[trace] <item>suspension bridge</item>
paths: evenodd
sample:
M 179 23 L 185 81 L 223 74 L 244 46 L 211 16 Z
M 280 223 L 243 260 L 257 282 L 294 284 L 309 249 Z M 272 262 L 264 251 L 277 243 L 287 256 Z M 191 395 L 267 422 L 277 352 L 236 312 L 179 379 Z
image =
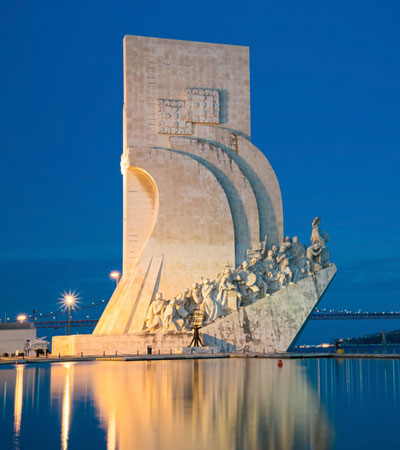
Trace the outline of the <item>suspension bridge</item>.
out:
M 34 313 L 27 316 L 27 320 L 35 323 L 35 328 L 51 328 L 55 329 L 68 327 L 69 323 L 71 328 L 82 327 L 95 327 L 107 303 L 105 300 L 101 300 L 88 303 L 77 307 L 71 314 L 71 320 L 68 320 L 68 311 L 64 310 L 53 311 L 45 313 Z M 340 311 L 324 309 L 316 309 L 312 315 L 311 320 L 365 320 L 400 319 L 400 311 L 382 312 L 351 311 L 345 310 Z M 7 323 L 13 322 L 13 320 L 8 319 Z

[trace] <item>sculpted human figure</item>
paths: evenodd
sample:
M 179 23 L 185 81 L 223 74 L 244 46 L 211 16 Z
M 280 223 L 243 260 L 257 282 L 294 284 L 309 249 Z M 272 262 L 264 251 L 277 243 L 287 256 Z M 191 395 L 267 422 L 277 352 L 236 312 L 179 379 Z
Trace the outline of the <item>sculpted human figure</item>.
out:
M 144 330 L 151 332 L 161 329 L 163 325 L 163 315 L 165 306 L 165 302 L 162 296 L 162 293 L 157 293 L 153 302 L 151 303 L 146 317 Z
M 286 245 L 282 244 L 277 255 L 277 262 L 279 269 L 278 279 L 281 283 L 282 287 L 284 287 L 289 283 L 287 282 L 292 282 L 292 272 L 290 268 L 289 262 L 289 258 L 287 254 L 287 250 Z
M 245 260 L 239 268 L 238 271 L 238 285 L 241 296 L 241 305 L 244 306 L 249 304 L 253 302 L 256 298 L 256 294 L 259 290 L 256 284 L 257 278 L 256 274 L 250 269 L 249 263 Z
M 292 241 L 290 237 L 288 236 L 286 236 L 284 240 L 283 246 L 284 245 L 286 247 L 287 253 L 289 253 L 292 245 Z
M 218 304 L 220 308 L 221 314 L 229 313 L 229 307 L 228 303 L 229 295 L 233 291 L 237 292 L 237 286 L 233 283 L 235 276 L 233 269 L 228 266 L 226 266 L 219 280 L 218 288 L 218 292 L 216 298 Z
M 290 265 L 293 275 L 292 282 L 296 283 L 303 273 L 300 266 L 305 264 L 301 259 L 305 257 L 306 253 L 305 246 L 299 242 L 299 239 L 296 235 L 293 239 L 291 247 L 291 254 Z
M 197 283 L 193 283 L 192 285 L 191 294 L 191 298 L 195 307 L 195 309 L 200 309 L 203 313 L 204 311 L 204 304 L 202 294 L 202 287 L 201 285 Z
M 306 254 L 306 250 L 305 246 L 301 243 L 299 242 L 299 238 L 296 236 L 294 236 L 291 248 L 292 257 L 297 258 L 301 256 Z
M 319 229 L 320 221 L 321 223 L 321 218 L 319 217 L 315 217 L 312 223 L 312 231 L 310 241 L 311 247 L 313 244 L 317 244 L 323 247 L 324 247 L 327 242 L 329 242 L 329 236 L 326 232 Z
M 274 285 L 276 284 L 278 273 L 278 267 L 272 250 L 268 250 L 267 257 L 263 262 L 266 272 L 266 277 L 268 281 L 268 286 L 269 290 L 273 289 Z
M 176 310 L 175 299 L 171 299 L 173 300 L 170 300 L 165 309 L 163 319 L 163 329 L 168 330 L 171 326 L 174 322 L 176 326 L 175 320 Z
M 211 322 L 215 320 L 220 314 L 219 308 L 215 298 L 214 297 L 215 285 L 207 278 L 203 283 L 201 292 L 205 306 L 206 321 Z
M 268 235 L 266 234 L 264 239 L 261 244 L 261 258 L 264 259 L 267 255 L 267 250 L 268 252 L 267 245 Z
M 316 272 L 321 269 L 321 255 L 323 248 L 319 244 L 315 243 L 314 244 L 310 246 L 307 250 L 307 258 L 309 259 L 310 263 L 310 268 L 311 272 Z
M 267 281 L 268 283 L 268 278 L 265 267 L 263 263 L 260 258 L 254 257 L 250 262 L 249 269 L 256 275 L 256 279 L 255 284 L 258 289 L 254 289 L 250 284 L 250 289 L 255 293 L 256 293 L 258 298 L 262 298 L 267 294 L 268 288 Z
M 322 268 L 325 268 L 329 266 L 330 264 L 330 255 L 329 250 L 326 246 L 322 249 L 321 254 L 321 264 Z
M 188 321 L 189 312 L 187 311 L 186 306 L 186 302 L 185 302 L 187 291 L 186 293 L 186 290 L 184 294 L 180 294 L 174 298 L 176 307 L 176 311 L 175 322 L 180 329 L 186 328 L 190 328 Z

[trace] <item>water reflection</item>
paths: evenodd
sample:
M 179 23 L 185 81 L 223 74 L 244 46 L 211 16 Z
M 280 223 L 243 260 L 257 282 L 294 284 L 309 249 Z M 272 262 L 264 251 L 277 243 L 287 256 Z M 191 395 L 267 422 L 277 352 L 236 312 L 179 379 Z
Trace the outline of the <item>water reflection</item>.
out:
M 116 448 L 116 423 L 115 414 L 114 412 L 109 416 L 108 420 L 107 439 L 107 450 L 115 450 Z
M 23 391 L 24 375 L 24 371 L 25 365 L 18 365 L 16 368 L 16 377 L 14 399 L 14 441 L 16 446 L 18 446 L 18 441 L 20 433 L 21 425 L 22 410 L 23 400 Z
M 68 446 L 68 440 L 70 424 L 71 404 L 71 396 L 70 392 L 71 388 L 71 382 L 73 367 L 70 363 L 65 363 L 64 366 L 66 370 L 65 377 L 65 383 L 63 400 L 62 415 L 61 445 L 61 450 L 67 450 Z
M 400 360 L 318 360 L 284 361 L 283 368 L 279 370 L 276 360 L 254 359 L 231 359 L 227 360 L 69 363 L 12 365 L 0 366 L 0 404 L 3 408 L 0 423 L 0 448 L 21 450 L 106 448 L 110 450 L 123 449 L 202 449 L 206 448 L 235 449 L 322 450 L 373 449 L 383 447 L 400 448 L 400 436 L 398 432 L 399 400 Z
M 75 363 L 62 363 L 60 364 L 55 364 L 51 366 L 51 404 L 55 403 L 61 406 L 60 414 L 61 426 L 60 448 L 63 450 L 67 450 L 68 448 L 71 421 L 72 407 L 79 391 L 79 385 L 76 393 L 74 387 L 74 370 L 76 366 Z
M 196 449 L 213 448 L 224 449 L 247 448 L 266 448 L 288 450 L 297 449 L 330 449 L 332 445 L 332 429 L 318 399 L 297 364 L 288 361 L 283 371 L 265 361 L 253 360 L 243 364 L 243 360 L 212 360 L 206 361 L 151 362 L 124 364 L 117 362 L 105 363 L 101 370 L 93 372 L 94 397 L 98 408 L 98 413 L 107 431 L 108 448 L 131 449 Z

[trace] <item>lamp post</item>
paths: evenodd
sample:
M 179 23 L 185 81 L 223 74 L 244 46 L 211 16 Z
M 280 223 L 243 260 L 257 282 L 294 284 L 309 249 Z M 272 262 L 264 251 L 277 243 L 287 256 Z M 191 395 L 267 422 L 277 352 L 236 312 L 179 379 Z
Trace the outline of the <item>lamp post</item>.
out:
M 118 271 L 113 271 L 109 273 L 111 278 L 116 280 L 116 285 L 118 285 L 119 280 L 121 276 L 120 272 Z
M 73 308 L 75 304 L 77 299 L 75 295 L 70 293 L 63 295 L 63 302 L 65 306 L 68 310 L 68 336 L 70 336 L 70 331 L 71 313 L 71 308 Z
M 25 314 L 21 314 L 17 316 L 17 320 L 19 320 L 22 325 L 23 321 L 27 319 L 27 316 Z

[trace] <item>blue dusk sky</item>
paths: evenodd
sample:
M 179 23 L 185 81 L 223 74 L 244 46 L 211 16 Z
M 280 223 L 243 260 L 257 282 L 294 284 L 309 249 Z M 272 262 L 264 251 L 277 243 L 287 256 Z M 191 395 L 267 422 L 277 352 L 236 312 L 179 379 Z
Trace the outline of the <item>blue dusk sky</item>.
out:
M 308 243 L 313 216 L 322 215 L 322 227 L 331 235 L 331 256 L 339 270 L 320 307 L 382 311 L 400 310 L 400 231 L 399 227 L 400 161 L 400 3 L 396 1 L 284 1 L 237 2 L 233 1 L 172 2 L 104 1 L 18 1 L 1 1 L 0 12 L 0 184 L 2 213 L 0 223 L 0 317 L 14 317 L 21 312 L 55 310 L 62 290 L 78 290 L 83 303 L 110 297 L 114 286 L 107 273 L 121 267 L 122 231 L 122 182 L 119 166 L 122 144 L 123 71 L 122 39 L 127 34 L 250 46 L 252 141 L 263 151 L 276 171 L 283 195 L 285 233 Z M 308 323 L 302 341 L 322 341 L 400 327 L 397 321 L 349 321 L 345 322 Z

